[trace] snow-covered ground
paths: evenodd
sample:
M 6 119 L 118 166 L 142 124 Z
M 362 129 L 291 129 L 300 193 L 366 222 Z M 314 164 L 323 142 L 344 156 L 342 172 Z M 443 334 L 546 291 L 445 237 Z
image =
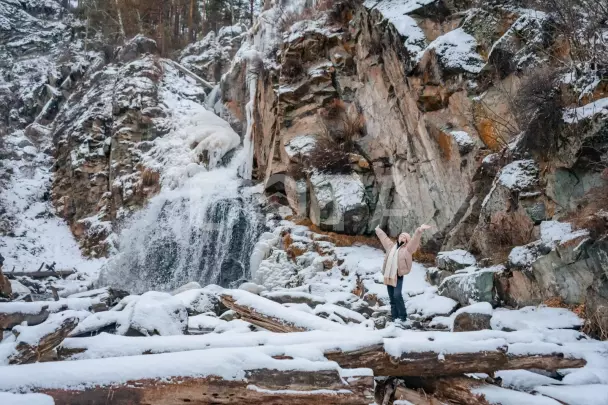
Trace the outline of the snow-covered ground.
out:
M 56 269 L 76 269 L 81 272 L 96 273 L 103 264 L 106 259 L 87 259 L 82 256 L 79 247 L 66 222 L 56 216 L 49 199 L 52 159 L 49 151 L 51 139 L 47 138 L 36 144 L 25 135 L 24 131 L 17 131 L 4 138 L 5 147 L 15 158 L 3 160 L 4 166 L 12 171 L 10 179 L 0 194 L 0 205 L 5 211 L 4 215 L 9 218 L 10 226 L 8 234 L 0 237 L 0 254 L 5 257 L 4 271 L 35 271 L 45 262 L 48 266 L 56 262 Z

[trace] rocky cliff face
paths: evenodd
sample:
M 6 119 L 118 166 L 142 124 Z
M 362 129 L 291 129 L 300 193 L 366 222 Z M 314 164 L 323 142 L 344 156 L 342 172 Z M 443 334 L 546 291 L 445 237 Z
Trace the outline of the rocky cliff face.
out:
M 255 58 L 240 58 L 221 81 L 224 108 L 240 126 L 250 125 L 253 133 L 255 178 L 264 182 L 268 194 L 281 194 L 297 216 L 308 217 L 321 229 L 354 234 L 368 233 L 377 225 L 385 225 L 393 236 L 426 222 L 435 226 L 436 233 L 426 240 L 426 251 L 467 249 L 488 263 L 506 263 L 506 267 L 455 278 L 441 290 L 448 296 L 472 297 L 461 291 L 465 279 L 485 292 L 491 302 L 502 300 L 513 305 L 537 304 L 556 297 L 568 304 L 584 303 L 597 309 L 604 286 L 606 219 L 598 201 L 606 197 L 606 111 L 605 66 L 579 64 L 572 71 L 557 61 L 569 59 L 575 53 L 552 14 L 524 8 L 512 2 L 473 2 L 385 0 L 364 2 L 341 1 L 293 11 L 283 6 L 266 11 L 266 16 L 279 22 L 269 27 L 261 22 L 251 30 L 246 48 L 255 47 L 257 37 L 268 36 L 276 40 Z M 249 100 L 247 78 L 255 73 L 254 120 L 247 122 L 243 113 Z M 556 221 L 575 221 L 582 233 L 563 228 L 556 239 L 549 236 Z
M 519 136 L 525 130 L 514 102 L 520 88 L 544 64 L 565 53 L 563 39 L 553 29 L 550 15 L 516 7 L 506 1 L 477 8 L 466 2 L 429 1 L 418 4 L 405 1 L 369 2 L 362 4 L 355 2 L 336 2 L 331 8 L 302 11 L 282 25 L 274 51 L 265 55 L 265 69 L 255 69 L 259 76 L 255 94 L 256 114 L 253 124 L 257 178 L 264 181 L 269 192 L 283 191 L 293 209 L 325 228 L 351 233 L 368 232 L 379 223 L 386 223 L 392 235 L 414 228 L 422 222 L 432 223 L 438 230 L 429 248 L 465 246 L 487 257 L 497 248 L 525 244 L 535 239 L 534 229 L 541 221 L 566 215 L 587 190 L 605 186 L 600 167 L 579 169 L 582 150 L 594 143 L 600 161 L 602 124 L 561 122 L 558 127 L 563 145 L 555 156 L 548 159 L 529 145 L 530 139 L 543 134 Z M 245 121 L 247 63 L 236 64 L 223 78 L 223 101 L 235 121 Z M 562 81 L 563 103 L 571 102 L 577 86 Z M 567 173 L 579 171 L 571 176 L 584 179 L 571 193 Z M 604 94 L 601 88 L 591 91 L 590 100 L 600 99 Z M 251 33 L 252 39 L 268 28 L 260 24 Z M 596 80 L 579 73 L 578 81 Z M 352 199 L 339 198 L 344 189 Z M 332 207 L 322 202 L 332 195 Z

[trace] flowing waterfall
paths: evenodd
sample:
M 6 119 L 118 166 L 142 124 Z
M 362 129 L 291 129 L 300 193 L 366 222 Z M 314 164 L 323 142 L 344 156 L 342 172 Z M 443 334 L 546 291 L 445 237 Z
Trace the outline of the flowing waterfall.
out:
M 241 190 L 241 182 L 236 175 L 236 166 L 242 162 L 242 150 L 230 166 L 196 174 L 177 190 L 164 190 L 150 201 L 147 207 L 134 216 L 121 233 L 119 240 L 119 253 L 112 258 L 101 276 L 100 283 L 118 286 L 136 292 L 153 289 L 170 290 L 191 281 L 196 281 L 202 284 L 219 284 L 225 286 L 249 276 L 249 262 L 255 243 L 263 229 L 263 221 L 251 196 Z

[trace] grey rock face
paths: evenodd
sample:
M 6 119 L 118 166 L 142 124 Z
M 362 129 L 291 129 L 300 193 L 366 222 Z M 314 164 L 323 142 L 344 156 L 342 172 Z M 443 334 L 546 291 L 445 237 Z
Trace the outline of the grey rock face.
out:
M 493 291 L 494 289 L 494 274 L 503 269 L 499 268 L 489 268 L 476 270 L 466 273 L 458 274 L 445 278 L 439 288 L 440 295 L 454 299 L 461 305 L 466 306 L 472 301 L 494 303 L 495 299 Z
M 490 321 L 492 317 L 492 314 L 472 313 L 464 312 L 457 315 L 454 320 L 453 328 L 453 332 L 479 331 L 477 330 L 491 329 Z

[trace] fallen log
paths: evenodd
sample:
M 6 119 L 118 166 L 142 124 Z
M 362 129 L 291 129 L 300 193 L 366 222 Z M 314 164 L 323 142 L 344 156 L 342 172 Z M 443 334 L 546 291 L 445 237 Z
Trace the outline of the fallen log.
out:
M 407 401 L 415 405 L 444 405 L 445 403 L 441 401 L 433 395 L 408 388 L 402 386 L 398 386 L 395 388 L 394 399 L 396 401 Z
M 555 370 L 565 368 L 581 368 L 587 363 L 584 359 L 569 357 L 558 351 L 560 347 L 553 344 L 556 350 L 553 354 L 545 352 L 522 354 L 511 354 L 507 352 L 508 347 L 498 347 L 492 350 L 471 351 L 462 353 L 449 353 L 443 354 L 437 351 L 405 352 L 398 356 L 390 355 L 381 344 L 350 351 L 325 352 L 325 358 L 336 362 L 345 368 L 364 367 L 372 369 L 375 376 L 413 376 L 426 377 L 459 375 L 467 373 L 491 373 L 499 370 L 532 369 Z M 476 342 L 470 342 L 473 348 Z
M 570 354 L 562 347 L 555 344 L 537 343 L 528 348 L 525 343 L 507 344 L 507 340 L 517 342 L 519 334 L 515 332 L 496 332 L 491 335 L 504 338 L 479 340 L 488 335 L 482 332 L 458 333 L 453 334 L 447 333 L 408 332 L 397 338 L 382 338 L 383 331 L 361 331 L 356 334 L 346 335 L 341 332 L 314 331 L 288 334 L 264 332 L 236 335 L 227 340 L 225 336 L 215 334 L 199 336 L 174 336 L 147 338 L 106 335 L 84 338 L 68 338 L 58 350 L 60 358 L 80 359 L 173 352 L 232 347 L 249 347 L 253 349 L 271 346 L 282 347 L 282 355 L 290 356 L 290 347 L 304 344 L 323 353 L 327 359 L 333 361 L 346 368 L 370 368 L 376 376 L 447 376 L 478 372 L 490 373 L 498 370 L 519 369 L 542 369 L 551 370 L 583 367 L 587 362 Z M 465 337 L 465 346 L 450 348 L 446 342 L 453 335 Z M 521 339 L 530 339 L 530 334 L 521 334 Z M 435 340 L 420 339 L 427 337 Z
M 24 306 L 21 305 L 15 306 L 16 303 L 10 303 L 10 308 L 8 305 L 0 304 L 0 330 L 5 329 L 10 329 L 26 321 L 29 326 L 34 326 L 43 323 L 48 318 L 49 314 L 48 305 Z
M 172 60 L 168 59 L 163 59 L 164 62 L 174 67 L 181 72 L 187 76 L 191 78 L 208 89 L 213 91 L 214 85 L 197 75 L 183 66 Z
M 338 330 L 343 330 L 344 327 L 334 322 L 322 318 L 315 315 L 287 308 L 280 304 L 270 300 L 242 290 L 225 290 L 220 296 L 220 300 L 225 306 L 239 314 L 241 319 L 267 330 L 281 333 L 298 332 L 316 330 L 323 330 L 327 331 Z
M 478 405 L 491 405 L 491 403 L 487 400 L 483 394 L 476 392 L 486 386 L 491 386 L 480 380 L 464 377 L 454 377 L 450 378 L 446 378 L 431 380 L 425 382 L 425 391 L 432 392 L 437 397 L 455 404 Z
M 10 364 L 24 364 L 38 361 L 60 344 L 65 338 L 77 325 L 79 318 L 70 314 L 70 310 L 68 314 L 52 314 L 46 321 L 39 325 L 35 326 L 26 326 L 13 328 L 13 332 L 16 336 L 15 342 L 7 343 L 8 345 L 12 345 L 13 349 L 4 362 Z M 2 364 L 2 359 L 0 359 L 0 364 Z
M 96 312 L 108 309 L 104 301 L 104 297 L 94 297 L 90 298 L 74 298 L 60 299 L 57 301 L 16 302 L 0 303 L 0 330 L 5 329 L 9 329 L 26 321 L 30 327 L 44 322 L 48 317 L 49 313 L 54 313 L 69 310 L 84 310 Z
M 76 273 L 76 270 L 58 270 L 56 271 L 43 271 L 21 272 L 6 272 L 5 274 L 7 277 L 12 279 L 18 277 L 27 277 L 35 279 L 42 279 L 50 277 L 64 278 Z
M 273 353 L 245 348 L 241 349 L 216 349 L 192 352 L 65 362 L 42 363 L 11 367 L 0 367 L 0 391 L 27 391 L 47 394 L 54 398 L 56 405 L 70 404 L 138 404 L 161 405 L 190 403 L 205 404 L 258 404 L 345 405 L 368 404 L 373 402 L 373 376 L 368 372 L 357 370 L 342 370 L 332 362 L 300 359 L 278 360 L 272 357 Z

